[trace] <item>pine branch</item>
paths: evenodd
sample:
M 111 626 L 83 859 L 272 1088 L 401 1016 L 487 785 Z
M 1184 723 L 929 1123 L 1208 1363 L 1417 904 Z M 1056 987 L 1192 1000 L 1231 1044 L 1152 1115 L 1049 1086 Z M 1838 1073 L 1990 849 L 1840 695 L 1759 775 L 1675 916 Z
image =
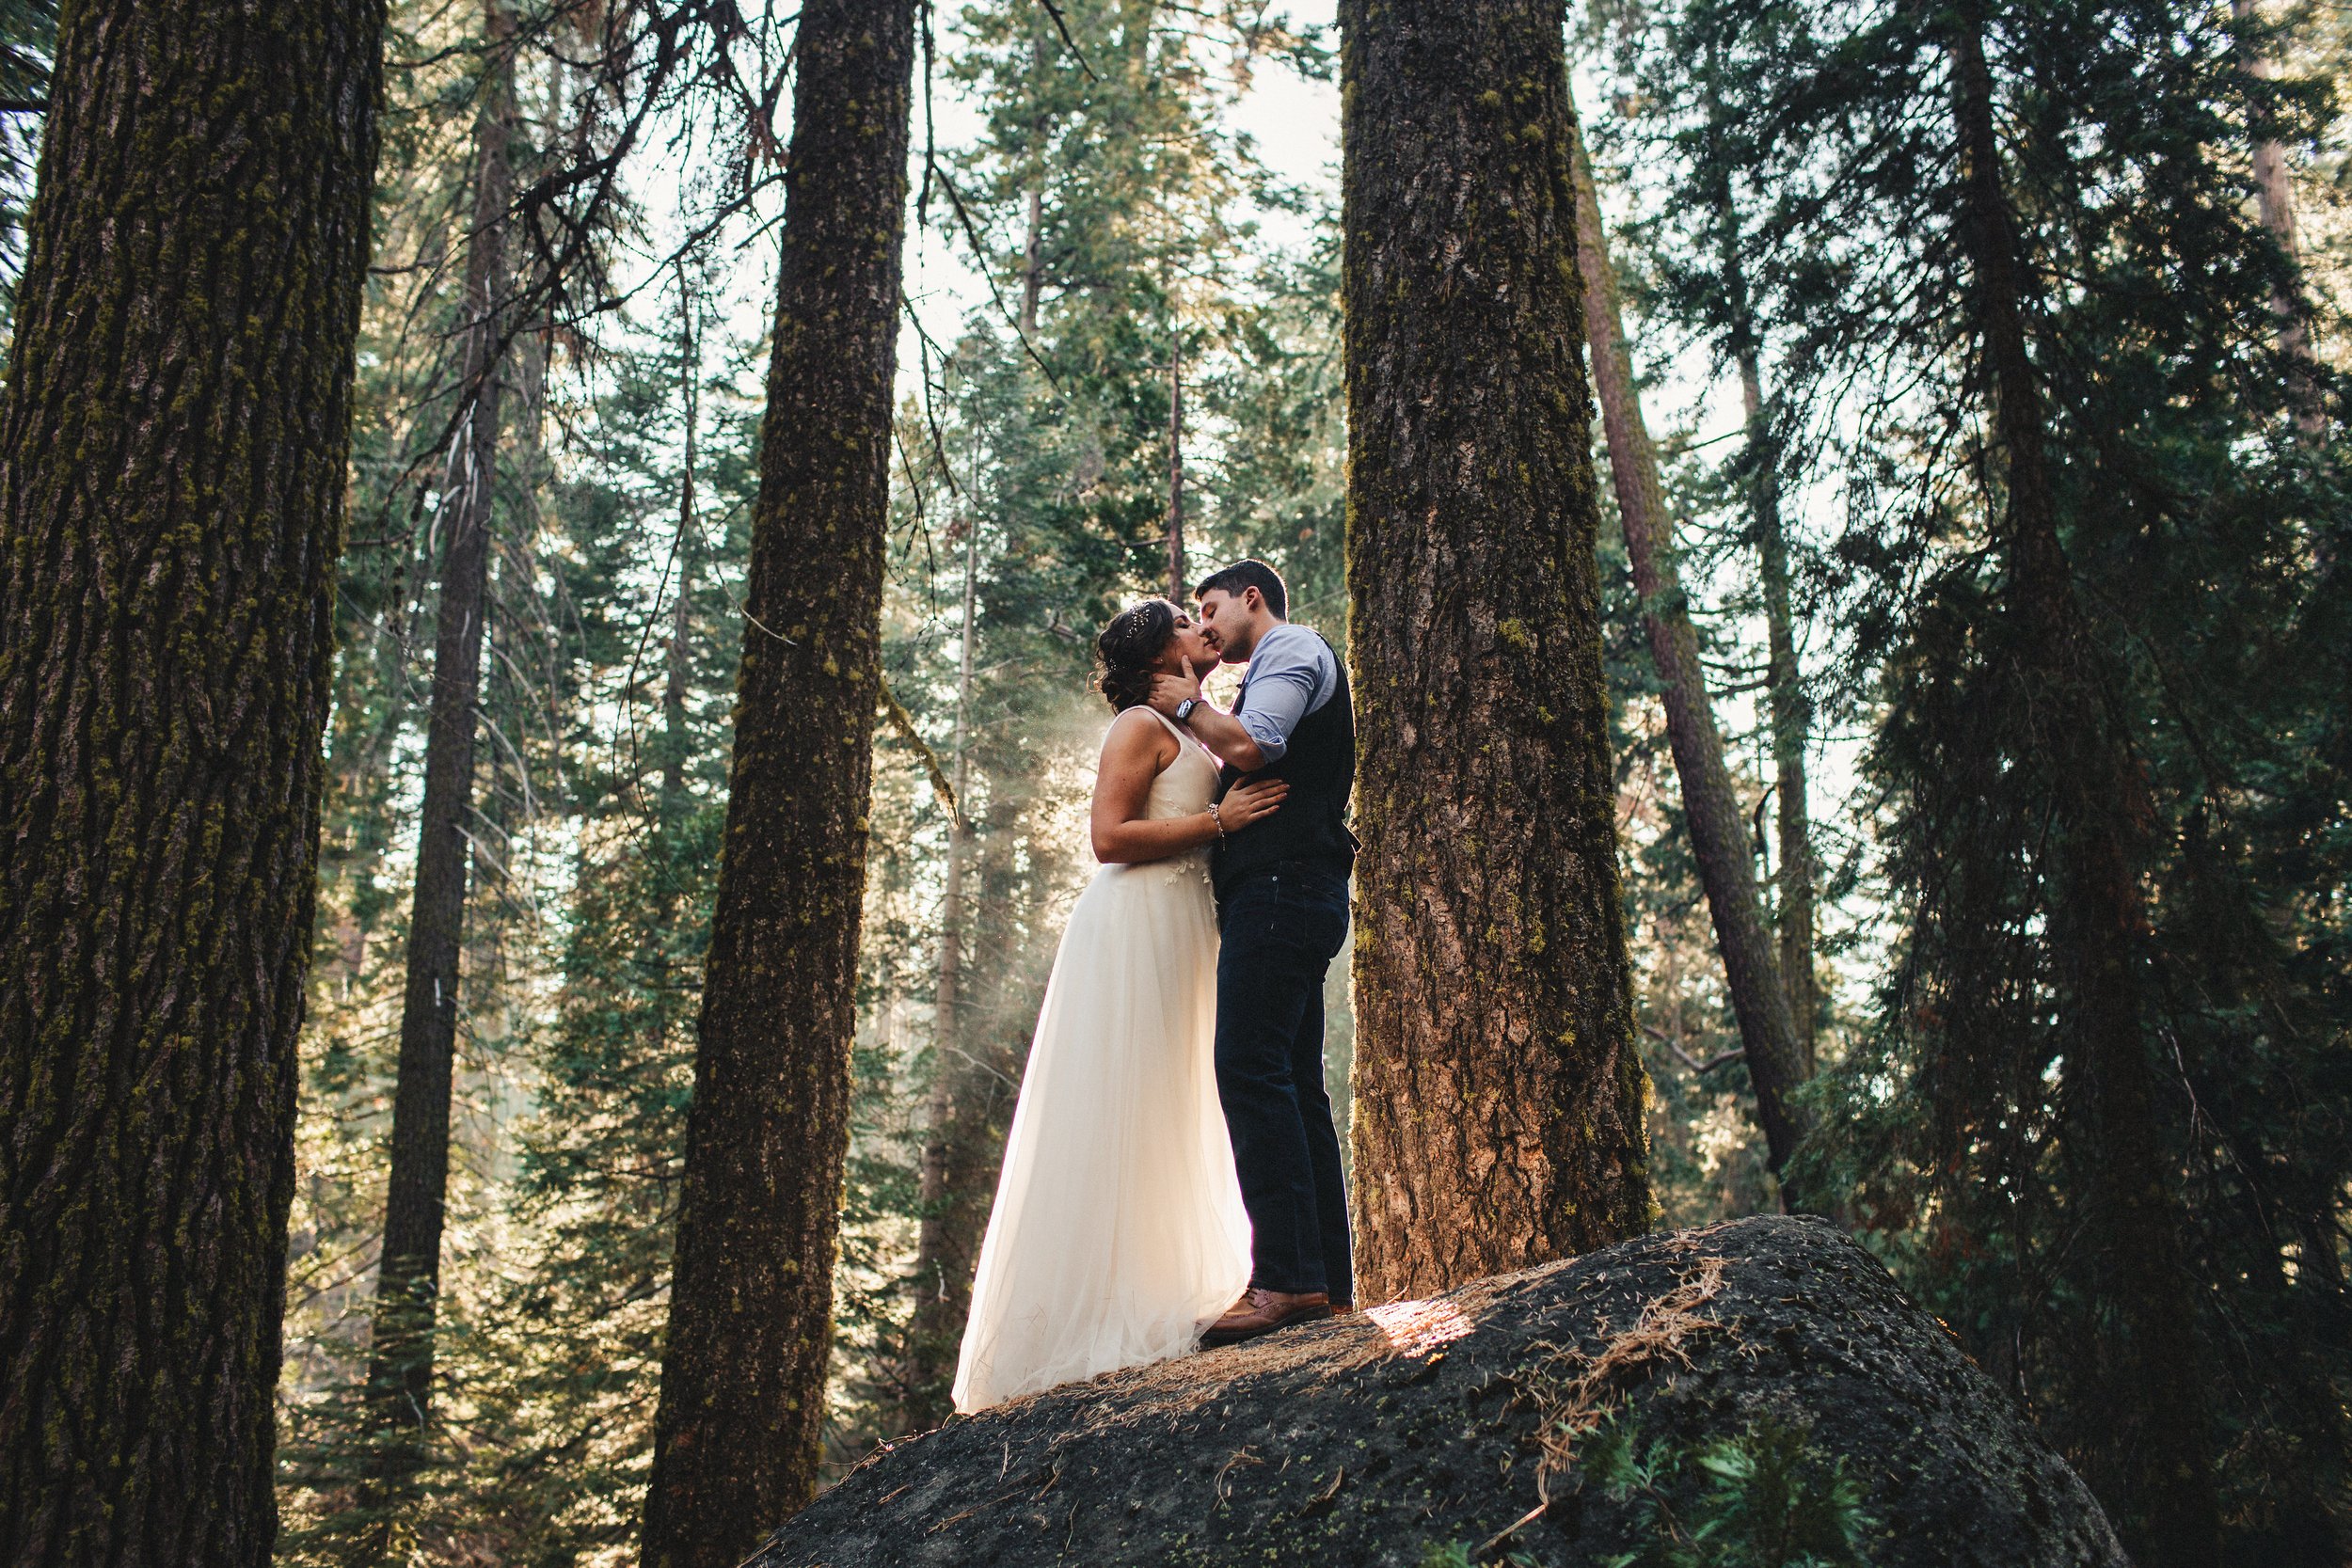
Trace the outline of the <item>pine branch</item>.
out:
M 934 751 L 918 731 L 911 715 L 885 681 L 881 686 L 882 711 L 905 741 L 914 749 L 924 765 L 936 798 L 958 828 L 968 832 L 973 825 L 963 815 L 946 772 Z

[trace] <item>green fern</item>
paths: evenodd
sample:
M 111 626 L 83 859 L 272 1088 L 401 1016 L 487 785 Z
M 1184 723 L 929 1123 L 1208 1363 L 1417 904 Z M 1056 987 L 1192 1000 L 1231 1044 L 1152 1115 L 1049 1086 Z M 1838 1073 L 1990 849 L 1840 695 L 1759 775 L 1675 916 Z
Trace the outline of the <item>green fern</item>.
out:
M 1838 1458 L 1824 1456 L 1808 1444 L 1809 1433 L 1766 1417 L 1733 1436 L 1682 1446 L 1661 1439 L 1643 1444 L 1635 1422 L 1612 1418 L 1587 1439 L 1579 1459 L 1583 1472 L 1613 1498 L 1634 1501 L 1638 1548 L 1607 1560 L 1607 1568 L 1861 1568 L 1873 1523 L 1863 1508 L 1863 1489 Z

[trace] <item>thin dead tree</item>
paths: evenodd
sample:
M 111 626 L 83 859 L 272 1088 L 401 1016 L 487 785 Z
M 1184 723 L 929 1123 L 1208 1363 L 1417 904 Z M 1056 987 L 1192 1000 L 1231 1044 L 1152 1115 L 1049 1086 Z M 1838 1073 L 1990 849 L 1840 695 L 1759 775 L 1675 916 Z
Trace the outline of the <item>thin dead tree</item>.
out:
M 1699 644 L 1674 556 L 1673 531 L 1654 448 L 1646 430 L 1625 339 L 1617 289 L 1592 175 L 1570 109 L 1570 152 L 1576 201 L 1577 261 L 1583 282 L 1582 314 L 1622 527 L 1654 665 L 1657 669 L 1690 840 L 1708 904 L 1773 1172 L 1781 1180 L 1785 1203 L 1800 1205 L 1788 1163 L 1807 1128 L 1794 1096 L 1806 1075 L 1805 1053 L 1778 969 L 1749 849 L 1746 816 L 1731 774 L 1707 686 Z

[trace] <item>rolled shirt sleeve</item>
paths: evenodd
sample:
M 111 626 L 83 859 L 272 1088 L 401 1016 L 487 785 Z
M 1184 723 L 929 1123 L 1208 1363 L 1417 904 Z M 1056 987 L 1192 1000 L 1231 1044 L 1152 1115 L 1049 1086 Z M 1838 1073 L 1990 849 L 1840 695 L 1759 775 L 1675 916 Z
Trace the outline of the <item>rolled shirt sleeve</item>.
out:
M 1269 631 L 1253 651 L 1240 705 L 1235 716 L 1259 749 L 1265 767 L 1279 762 L 1286 753 L 1289 739 L 1302 720 L 1327 700 L 1336 684 L 1337 669 L 1331 651 L 1322 638 L 1309 629 L 1285 624 Z

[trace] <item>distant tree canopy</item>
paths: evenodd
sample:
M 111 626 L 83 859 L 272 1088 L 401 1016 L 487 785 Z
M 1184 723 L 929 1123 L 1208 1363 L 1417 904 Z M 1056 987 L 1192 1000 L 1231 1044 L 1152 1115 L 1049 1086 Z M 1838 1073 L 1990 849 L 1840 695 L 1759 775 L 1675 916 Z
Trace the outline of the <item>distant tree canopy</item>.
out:
M 2345 1493 L 2341 1056 L 2346 1035 L 2340 830 L 2345 754 L 2333 678 L 2348 645 L 2340 578 L 2346 500 L 2341 374 L 2310 359 L 2300 325 L 2327 303 L 2253 194 L 2264 144 L 2326 145 L 2334 126 L 2328 80 L 2253 70 L 2274 40 L 2252 8 L 2058 1 L 1951 8 L 1692 4 L 1621 39 L 1620 68 L 1640 105 L 1617 144 L 1665 187 L 1645 237 L 1661 316 L 1724 358 L 1759 341 L 1773 357 L 1775 451 L 1844 506 L 1808 574 L 1825 625 L 1839 626 L 1832 690 L 1872 732 L 1863 773 L 1888 945 L 1871 1009 L 1824 1084 L 1816 1169 L 2085 1469 L 2141 1561 L 2213 1561 L 2217 1542 L 2317 1562 L 2339 1551 Z

